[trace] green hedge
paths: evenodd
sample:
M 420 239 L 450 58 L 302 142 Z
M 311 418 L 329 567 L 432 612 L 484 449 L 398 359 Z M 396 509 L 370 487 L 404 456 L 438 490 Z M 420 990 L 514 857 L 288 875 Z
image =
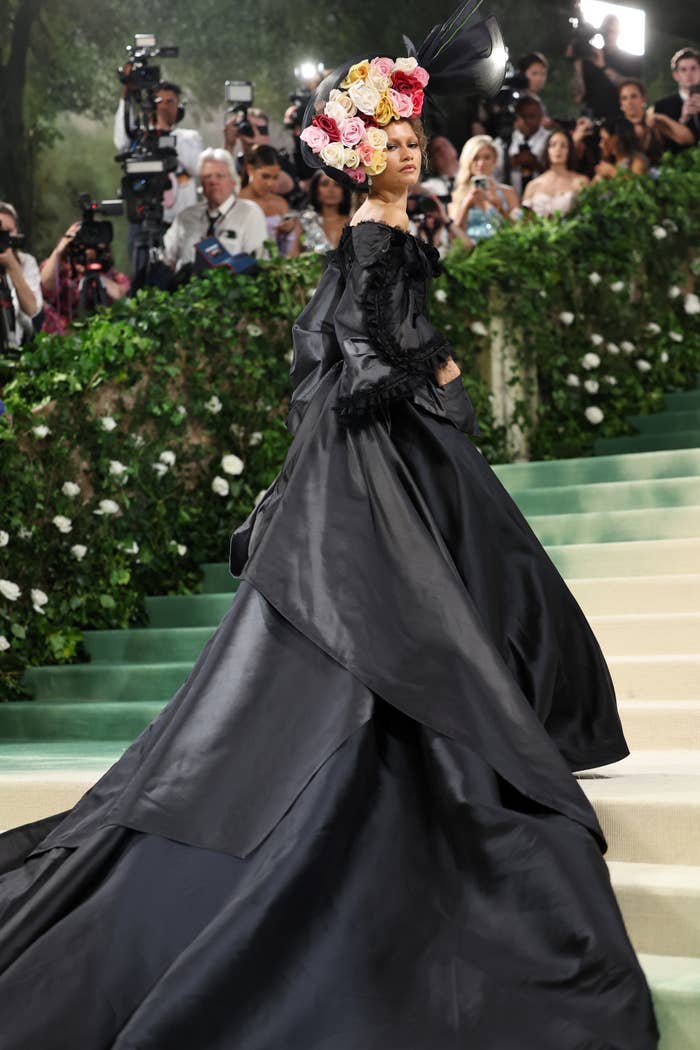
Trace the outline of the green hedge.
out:
M 294 260 L 271 260 L 256 279 L 213 273 L 170 296 L 152 290 L 96 314 L 66 337 L 42 336 L 11 371 L 3 364 L 5 413 L 0 416 L 2 511 L 0 515 L 0 699 L 24 696 L 20 680 L 26 665 L 82 660 L 81 630 L 145 623 L 144 595 L 185 593 L 197 588 L 200 562 L 225 558 L 229 535 L 278 471 L 289 441 L 284 424 L 289 390 L 290 326 L 320 278 L 321 262 L 313 256 Z M 585 193 L 578 211 L 565 221 L 534 221 L 509 229 L 468 255 L 455 248 L 435 289 L 434 321 L 449 332 L 481 421 L 480 448 L 492 462 L 507 459 L 507 434 L 493 422 L 488 392 L 480 375 L 480 353 L 486 352 L 492 309 L 505 312 L 521 362 L 535 368 L 540 397 L 538 420 L 524 420 L 538 457 L 586 454 L 597 435 L 624 433 L 629 413 L 652 411 L 660 405 L 663 390 L 693 385 L 700 366 L 700 325 L 692 285 L 700 224 L 700 159 L 695 151 L 664 167 L 660 180 L 621 177 Z M 566 384 L 569 375 L 600 383 L 596 395 Z M 601 424 L 588 423 L 583 412 L 593 405 L 605 414 Z

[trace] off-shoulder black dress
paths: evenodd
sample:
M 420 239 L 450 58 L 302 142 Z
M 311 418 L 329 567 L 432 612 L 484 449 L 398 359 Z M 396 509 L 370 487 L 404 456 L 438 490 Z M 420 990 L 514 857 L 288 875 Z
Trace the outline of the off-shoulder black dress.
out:
M 463 429 L 474 431 L 474 414 L 458 380 L 438 390 L 432 374 L 450 347 L 423 315 L 433 258 L 410 235 L 373 222 L 347 230 L 313 298 L 296 323 L 290 426 L 295 438 L 281 473 L 231 544 L 231 568 L 242 580 L 237 596 L 182 689 L 94 788 L 69 812 L 0 837 L 6 874 L 0 879 L 0 1008 L 3 1050 L 193 1050 L 653 1050 L 658 1040 L 649 996 L 610 887 L 598 821 L 570 770 L 609 763 L 627 754 L 607 667 L 584 617 L 529 527 Z

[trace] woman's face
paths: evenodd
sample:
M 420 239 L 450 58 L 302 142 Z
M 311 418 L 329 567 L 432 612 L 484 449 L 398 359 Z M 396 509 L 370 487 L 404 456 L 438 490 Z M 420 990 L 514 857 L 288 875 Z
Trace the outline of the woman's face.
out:
M 566 165 L 568 160 L 569 148 L 569 144 L 567 139 L 563 134 L 552 134 L 547 147 L 549 161 L 551 166 Z
M 621 111 L 627 119 L 633 122 L 639 122 L 644 116 L 646 105 L 646 100 L 644 96 L 635 85 L 629 84 L 623 86 L 620 91 L 619 101 Z
M 543 64 L 539 62 L 534 62 L 526 69 L 525 74 L 528 82 L 529 90 L 534 94 L 539 95 L 546 85 L 547 77 L 547 67 Z
M 411 124 L 405 120 L 390 122 L 385 128 L 388 139 L 386 154 L 386 170 L 379 175 L 372 177 L 372 185 L 378 189 L 398 190 L 412 186 L 419 181 L 422 156 L 418 138 Z
M 317 197 L 319 202 L 322 206 L 333 207 L 338 207 L 342 203 L 343 197 L 343 192 L 342 188 L 338 182 L 323 173 L 319 179 L 317 189 Z
M 275 186 L 280 173 L 280 169 L 279 165 L 268 165 L 257 168 L 249 168 L 249 173 L 250 183 L 256 195 L 263 197 L 268 195 L 274 193 Z
M 490 176 L 495 166 L 496 160 L 495 152 L 488 146 L 482 146 L 476 154 L 472 162 L 470 172 L 470 176 Z

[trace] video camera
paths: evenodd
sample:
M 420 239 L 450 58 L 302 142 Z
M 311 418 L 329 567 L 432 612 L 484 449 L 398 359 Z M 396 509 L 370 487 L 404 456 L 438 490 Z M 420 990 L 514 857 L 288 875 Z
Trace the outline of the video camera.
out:
M 134 38 L 134 44 L 126 47 L 128 58 L 124 66 L 119 67 L 118 73 L 120 81 L 127 86 L 128 94 L 136 94 L 140 96 L 143 90 L 152 91 L 161 81 L 161 72 L 158 66 L 149 65 L 149 60 L 156 58 L 171 58 L 179 56 L 179 48 L 175 46 L 156 46 L 156 37 L 151 34 L 136 34 Z M 129 70 L 124 69 L 128 64 Z
M 80 227 L 73 236 L 68 252 L 70 260 L 92 269 L 107 270 L 111 265 L 111 256 L 109 247 L 113 239 L 113 227 L 111 222 L 98 220 L 96 215 L 123 215 L 123 202 L 119 200 L 104 200 L 99 202 L 93 201 L 88 193 L 81 193 L 78 198 L 82 216 Z M 89 257 L 88 250 L 92 253 Z
M 247 137 L 253 138 L 255 134 L 254 130 L 248 119 L 248 109 L 253 105 L 254 97 L 254 89 L 251 81 L 233 81 L 227 80 L 224 85 L 225 93 L 225 100 L 229 105 L 227 112 L 236 117 L 235 124 L 240 134 Z
M 24 244 L 24 235 L 20 234 L 12 234 L 7 230 L 0 228 L 0 252 L 4 252 L 10 249 L 18 249 Z
M 503 84 L 497 95 L 489 103 L 489 130 L 494 138 L 500 138 L 502 142 L 510 144 L 513 134 L 517 103 L 529 87 L 526 75 L 516 70 L 509 59 Z

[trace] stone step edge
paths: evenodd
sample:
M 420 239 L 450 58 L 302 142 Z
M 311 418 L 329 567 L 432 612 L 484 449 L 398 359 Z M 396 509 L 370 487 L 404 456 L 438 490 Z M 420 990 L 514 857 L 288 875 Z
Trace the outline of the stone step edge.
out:
M 680 890 L 696 893 L 700 899 L 700 866 L 611 860 L 607 864 L 615 888 L 638 888 L 671 893 Z
M 621 520 L 630 520 L 644 516 L 675 513 L 679 514 L 684 513 L 690 514 L 695 513 L 700 517 L 700 504 L 689 504 L 680 506 L 668 507 L 643 507 L 624 510 L 594 511 L 575 511 L 558 514 L 535 514 L 527 516 L 528 523 L 534 528 L 533 522 L 538 521 L 545 522 L 551 525 L 556 524 L 563 519 L 574 519 L 578 522 L 584 523 L 604 516 L 608 518 L 614 517 Z M 678 539 L 696 539 L 696 536 L 678 537 Z M 659 537 L 661 541 L 670 537 Z M 617 542 L 636 542 L 623 540 Z M 560 546 L 572 546 L 569 544 L 564 544 Z
M 680 482 L 689 482 L 700 483 L 700 476 L 684 474 L 679 476 L 644 479 L 635 479 L 627 480 L 617 479 L 610 481 L 586 482 L 557 486 L 537 486 L 522 488 L 509 488 L 508 491 L 513 499 L 521 495 L 534 496 L 538 497 L 549 495 L 558 497 L 589 490 L 596 488 L 605 489 L 605 494 L 612 488 L 631 487 L 641 491 L 648 488 L 650 484 L 670 487 Z

